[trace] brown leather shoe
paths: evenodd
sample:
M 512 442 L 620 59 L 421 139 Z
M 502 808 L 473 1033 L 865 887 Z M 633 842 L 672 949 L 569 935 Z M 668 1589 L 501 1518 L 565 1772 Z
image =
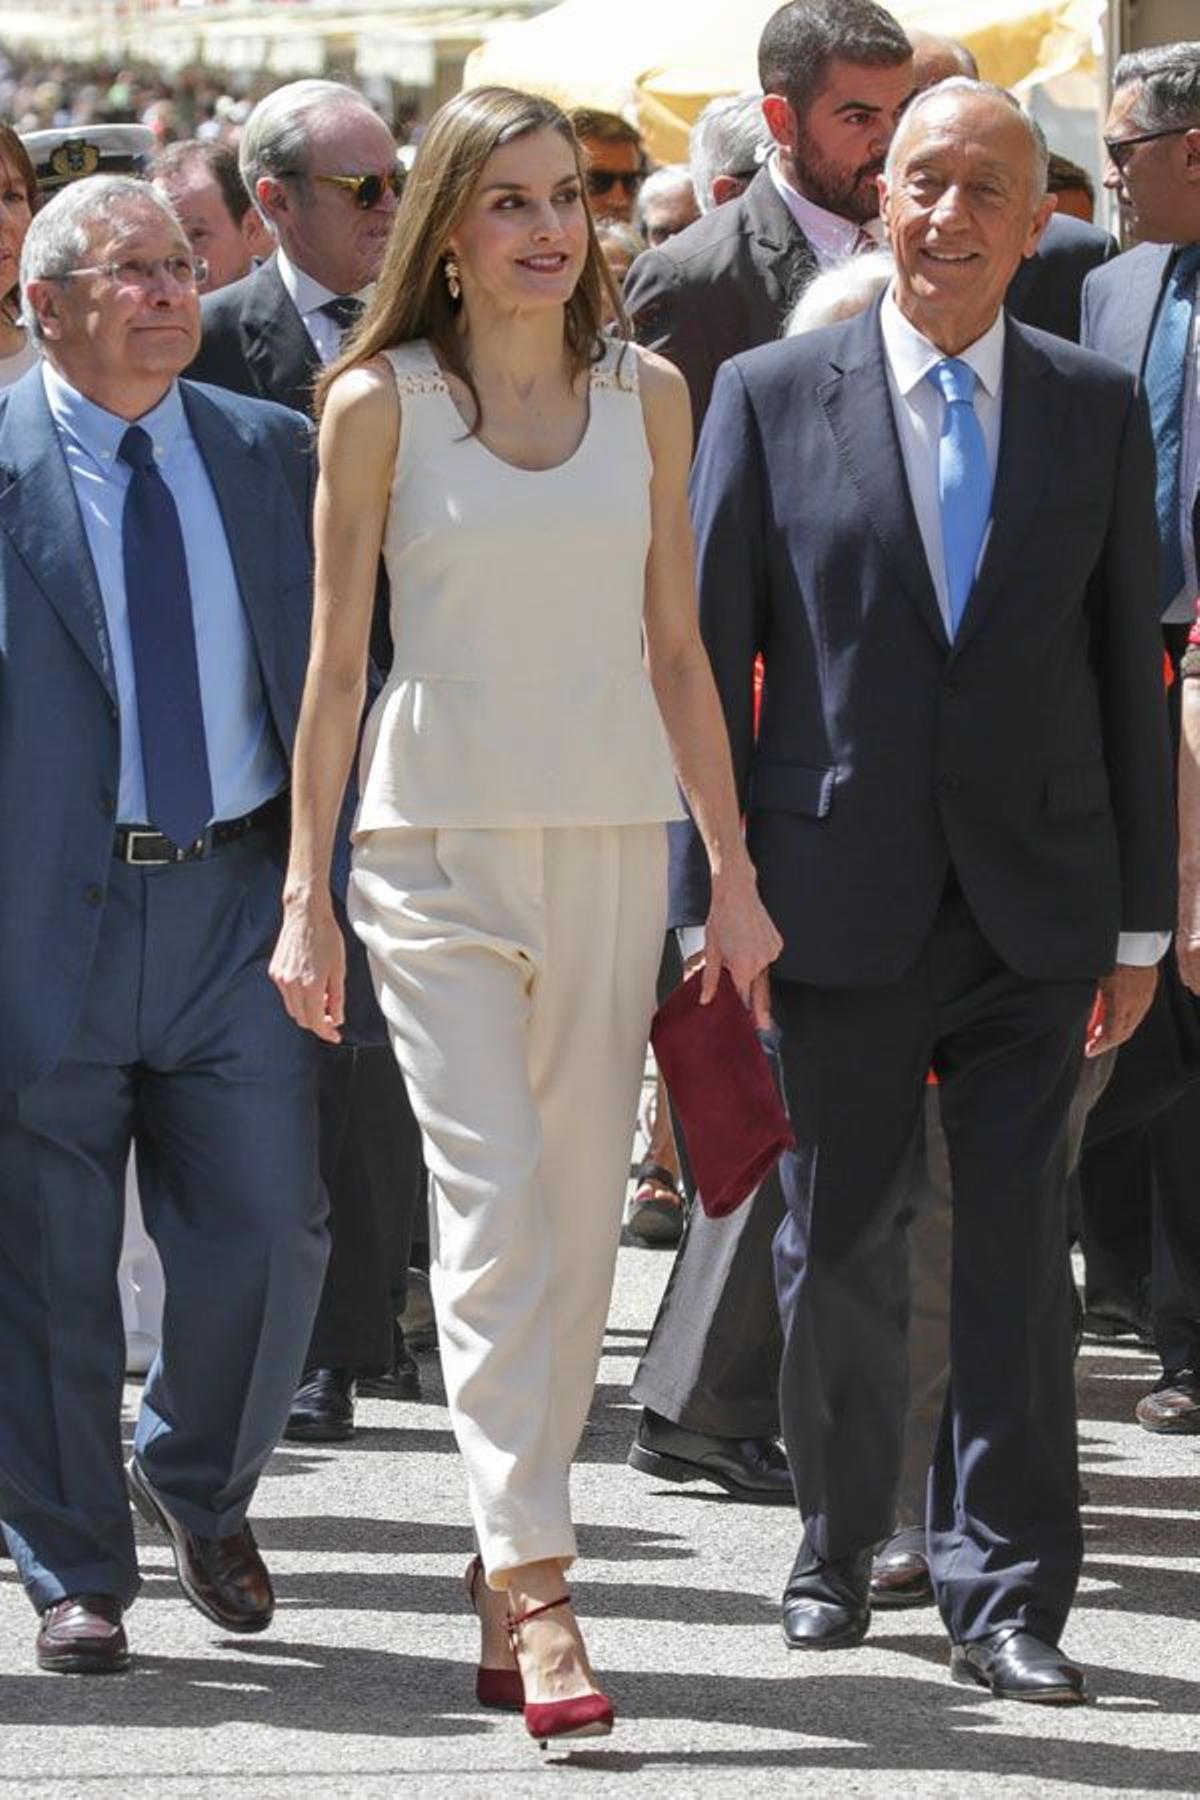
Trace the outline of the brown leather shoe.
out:
M 249 1525 L 226 1538 L 204 1537 L 189 1531 L 168 1513 L 135 1458 L 128 1464 L 127 1481 L 133 1505 L 145 1522 L 165 1534 L 171 1544 L 179 1582 L 187 1599 L 212 1622 L 228 1632 L 249 1633 L 265 1630 L 273 1618 L 274 1596 L 270 1578 Z
M 1200 1433 L 1200 1379 L 1192 1371 L 1183 1371 L 1178 1375 L 1165 1378 L 1161 1384 L 1138 1402 L 1135 1411 L 1138 1422 L 1148 1431 L 1159 1433 L 1192 1434 Z
M 874 1558 L 870 1583 L 871 1606 L 886 1609 L 899 1609 L 930 1605 L 935 1600 L 927 1558 L 917 1551 L 885 1546 Z
M 42 1671 L 72 1674 L 107 1674 L 126 1672 L 130 1659 L 126 1636 L 122 1623 L 122 1604 L 115 1596 L 100 1594 L 80 1594 L 65 1598 L 44 1611 L 36 1642 L 36 1661 Z

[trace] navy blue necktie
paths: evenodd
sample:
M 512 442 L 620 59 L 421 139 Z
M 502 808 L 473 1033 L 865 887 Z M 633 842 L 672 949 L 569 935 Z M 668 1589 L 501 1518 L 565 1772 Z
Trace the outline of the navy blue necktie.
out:
M 362 300 L 353 295 L 342 295 L 322 304 L 319 310 L 336 324 L 343 339 L 348 332 L 359 320 L 364 309 Z
M 149 824 L 183 848 L 198 838 L 213 815 L 213 802 L 201 700 L 190 589 L 182 534 L 174 498 L 158 470 L 151 437 L 136 424 L 126 431 L 117 453 L 131 468 L 123 515 L 123 559 Z
M 1180 252 L 1166 284 L 1146 358 L 1143 380 L 1151 417 L 1157 464 L 1157 510 L 1162 551 L 1161 574 L 1161 609 L 1168 609 L 1185 580 L 1180 515 L 1180 468 L 1182 448 L 1183 406 L 1197 272 L 1200 268 L 1200 245 L 1192 245 Z
M 991 510 L 992 480 L 985 438 L 973 405 L 977 377 L 969 365 L 957 358 L 947 358 L 930 370 L 926 378 L 942 393 L 945 404 L 939 442 L 938 484 L 949 603 L 951 641 L 955 637 L 974 582 L 975 573 Z

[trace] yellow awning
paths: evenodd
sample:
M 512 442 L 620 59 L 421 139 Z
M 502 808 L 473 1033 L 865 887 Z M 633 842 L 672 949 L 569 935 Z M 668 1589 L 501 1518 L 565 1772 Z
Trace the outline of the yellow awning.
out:
M 710 97 L 756 87 L 756 41 L 779 0 L 564 0 L 528 22 L 502 27 L 467 59 L 465 86 L 494 83 L 546 94 L 565 106 L 591 106 L 635 119 L 657 161 L 685 160 L 689 125 Z M 975 52 L 985 77 L 1008 87 L 1024 88 L 1090 63 L 1105 5 L 1099 0 L 902 0 L 891 9 L 903 23 L 959 38 Z

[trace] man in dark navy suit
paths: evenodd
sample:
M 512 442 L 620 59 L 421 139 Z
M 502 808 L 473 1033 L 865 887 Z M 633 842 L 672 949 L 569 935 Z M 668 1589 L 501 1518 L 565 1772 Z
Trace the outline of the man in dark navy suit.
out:
M 184 1593 L 222 1631 L 257 1632 L 271 1623 L 274 1595 L 245 1516 L 299 1376 L 328 1251 L 317 1159 L 315 1056 L 279 1006 L 266 967 L 280 917 L 290 755 L 304 675 L 311 596 L 308 427 L 294 412 L 178 380 L 199 342 L 198 266 L 171 207 L 143 182 L 98 176 L 62 192 L 33 221 L 22 256 L 26 317 L 46 360 L 0 399 L 0 808 L 7 843 L 0 893 L 0 1368 L 0 1517 L 8 1547 L 41 1620 L 36 1657 L 44 1670 L 118 1672 L 129 1662 L 122 1616 L 139 1588 L 129 1500 L 170 1540 Z M 166 1270 L 163 1347 L 147 1378 L 127 1477 L 119 1422 L 125 1347 L 116 1284 L 129 1146 L 135 1146 L 143 1211 Z
M 1176 666 L 1194 618 L 1199 591 L 1197 510 L 1200 505 L 1200 42 L 1167 45 L 1121 58 L 1105 131 L 1110 165 L 1106 179 L 1140 245 L 1116 263 L 1090 276 L 1084 290 L 1084 342 L 1129 369 L 1145 389 L 1155 435 L 1163 581 L 1149 602 L 1161 618 L 1165 647 Z M 1137 1402 L 1136 1417 L 1147 1431 L 1197 1433 L 1200 1427 L 1200 1012 L 1169 963 L 1147 1027 L 1120 1057 L 1110 1089 L 1093 1114 L 1083 1168 L 1085 1225 L 1090 1227 L 1088 1280 L 1098 1300 L 1137 1318 L 1136 1266 L 1128 1251 L 1130 1216 L 1137 1220 L 1139 1193 L 1150 1201 L 1141 1211 L 1154 1339 L 1163 1366 L 1160 1381 Z M 1189 957 L 1200 917 L 1191 880 L 1181 909 L 1182 955 Z M 1168 698 L 1173 730 L 1178 738 L 1180 687 L 1177 683 Z M 1194 676 L 1187 682 L 1187 703 L 1193 708 Z
M 952 1388 L 931 1477 L 928 1537 L 934 1590 L 953 1645 L 952 1673 L 1008 1699 L 1071 1703 L 1084 1698 L 1084 1676 L 1058 1649 L 1081 1558 L 1064 1188 L 1065 1124 L 1083 1056 L 1115 1047 L 1144 1015 L 1173 916 L 1175 859 L 1159 642 L 1147 591 L 1156 578 L 1152 452 L 1144 413 L 1128 376 L 1073 346 L 1005 319 L 1003 294 L 1049 218 L 1044 141 L 1004 91 L 957 79 L 916 98 L 894 137 L 880 195 L 898 274 L 881 304 L 851 322 L 736 357 L 719 373 L 692 477 L 702 618 L 727 718 L 760 888 L 786 942 L 771 983 L 798 1152 L 783 1167 L 786 1214 L 775 1245 L 784 1338 L 780 1409 L 806 1535 L 784 1592 L 784 1636 L 794 1648 L 853 1646 L 867 1632 L 872 1548 L 891 1531 L 904 1403 L 904 1242 L 897 1180 L 934 1066 L 954 1181 Z M 682 927 L 704 919 L 708 895 L 694 831 L 682 829 L 673 859 L 673 918 Z M 766 666 L 759 735 L 753 734 L 753 666 L 760 651 Z

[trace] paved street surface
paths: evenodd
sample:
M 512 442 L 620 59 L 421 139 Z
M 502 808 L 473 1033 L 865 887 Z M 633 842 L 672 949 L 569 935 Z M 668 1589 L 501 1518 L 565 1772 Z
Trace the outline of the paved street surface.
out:
M 225 1641 L 181 1599 L 164 1549 L 142 1532 L 145 1589 L 128 1622 L 137 1667 L 128 1677 L 88 1681 L 37 1674 L 32 1667 L 34 1619 L 6 1562 L 0 1564 L 0 1790 L 24 1796 L 229 1797 L 566 1795 L 922 1795 L 1193 1794 L 1200 1791 L 1200 1439 L 1152 1439 L 1132 1422 L 1133 1401 L 1150 1384 L 1151 1359 L 1131 1349 L 1088 1349 L 1080 1366 L 1089 1559 L 1067 1646 L 1093 1669 L 1096 1705 L 1064 1713 L 1002 1704 L 948 1682 L 946 1647 L 931 1611 L 880 1616 L 864 1649 L 812 1658 L 787 1653 L 779 1634 L 776 1597 L 794 1549 L 795 1526 L 787 1510 L 744 1507 L 701 1490 L 659 1489 L 624 1466 L 634 1418 L 625 1390 L 669 1268 L 664 1254 L 624 1249 L 599 1388 L 575 1486 L 582 1552 L 574 1588 L 595 1657 L 622 1715 L 612 1738 L 543 1762 L 517 1719 L 476 1712 L 471 1678 L 476 1638 L 460 1584 L 471 1547 L 458 1468 L 432 1355 L 424 1358 L 425 1404 L 361 1403 L 359 1436 L 345 1448 L 282 1447 L 261 1486 L 253 1518 L 280 1594 L 275 1627 L 264 1637 Z

